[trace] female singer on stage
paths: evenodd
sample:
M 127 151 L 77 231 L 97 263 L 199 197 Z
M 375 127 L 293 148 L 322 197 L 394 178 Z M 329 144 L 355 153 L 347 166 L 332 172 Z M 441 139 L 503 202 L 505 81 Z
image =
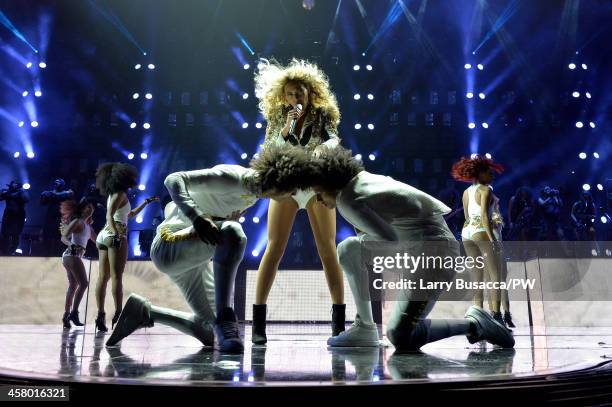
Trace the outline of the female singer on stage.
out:
M 115 313 L 111 324 L 116 323 L 122 310 L 123 294 L 122 277 L 128 254 L 127 225 L 128 219 L 138 215 L 147 204 L 160 199 L 156 197 L 149 197 L 135 209 L 131 209 L 130 203 L 127 196 L 127 191 L 137 185 L 138 172 L 133 166 L 122 163 L 106 163 L 99 166 L 96 172 L 96 185 L 102 195 L 107 196 L 106 215 L 106 225 L 99 233 L 96 240 L 99 256 L 99 274 L 96 289 L 96 298 L 98 313 L 95 323 L 98 330 L 106 333 L 104 305 L 108 280 L 112 279 L 112 292 L 115 305 Z
M 66 270 L 69 284 L 66 294 L 65 305 L 65 311 L 62 320 L 64 328 L 69 329 L 72 322 L 76 327 L 85 325 L 80 322 L 78 309 L 83 295 L 88 286 L 88 279 L 84 264 L 81 259 L 86 250 L 88 241 L 96 242 L 96 234 L 91 226 L 94 209 L 93 205 L 85 201 L 77 202 L 73 200 L 67 200 L 60 203 L 61 222 L 60 229 L 62 242 L 68 246 L 62 256 L 62 264 Z
M 327 77 L 316 65 L 302 60 L 293 59 L 287 66 L 282 66 L 273 61 L 261 60 L 255 78 L 255 88 L 260 110 L 267 122 L 265 145 L 290 143 L 302 147 L 317 156 L 327 148 L 335 148 L 339 143 L 337 129 L 340 119 L 340 114 L 335 96 L 331 91 Z M 253 343 L 262 344 L 267 342 L 265 328 L 267 307 L 266 303 L 281 259 L 285 250 L 297 211 L 301 209 L 306 209 L 333 302 L 332 311 L 332 336 L 344 331 L 345 309 L 342 271 L 338 262 L 335 240 L 336 234 L 336 213 L 334 209 L 328 209 L 316 201 L 314 191 L 309 190 L 300 190 L 290 199 L 283 201 L 270 200 L 268 212 L 268 243 L 259 267 L 256 288 L 256 298 L 253 307 Z

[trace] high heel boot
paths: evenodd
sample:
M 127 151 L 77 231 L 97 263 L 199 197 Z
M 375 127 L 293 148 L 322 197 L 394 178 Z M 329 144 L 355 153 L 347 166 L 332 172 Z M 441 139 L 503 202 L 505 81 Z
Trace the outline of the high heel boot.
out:
M 254 304 L 253 309 L 252 342 L 259 345 L 267 343 L 266 328 L 266 324 L 267 304 L 259 304 L 261 305 Z
M 95 322 L 95 326 L 96 330 L 103 332 L 107 332 L 108 330 L 105 324 L 105 312 L 98 312 L 97 318 L 96 318 Z

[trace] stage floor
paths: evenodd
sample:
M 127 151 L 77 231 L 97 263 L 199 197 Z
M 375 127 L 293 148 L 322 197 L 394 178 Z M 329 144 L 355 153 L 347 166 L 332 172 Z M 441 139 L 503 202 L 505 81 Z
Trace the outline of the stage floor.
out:
M 427 345 L 418 353 L 396 354 L 393 347 L 342 349 L 327 348 L 326 341 L 329 329 L 328 325 L 304 324 L 269 324 L 269 342 L 266 347 L 252 346 L 250 342 L 250 326 L 246 325 L 246 348 L 243 355 L 230 355 L 199 346 L 199 341 L 162 326 L 139 331 L 124 340 L 119 347 L 104 347 L 107 335 L 93 333 L 92 326 L 63 330 L 59 325 L 0 325 L 0 374 L 7 377 L 98 383 L 189 385 L 304 385 L 387 383 L 411 381 L 474 381 L 505 377 L 509 379 L 534 375 L 567 372 L 599 365 L 612 359 L 612 328 L 549 328 L 546 335 L 533 335 L 526 329 L 515 329 L 516 348 L 512 350 L 498 349 L 488 345 L 470 345 L 464 337 L 451 338 Z

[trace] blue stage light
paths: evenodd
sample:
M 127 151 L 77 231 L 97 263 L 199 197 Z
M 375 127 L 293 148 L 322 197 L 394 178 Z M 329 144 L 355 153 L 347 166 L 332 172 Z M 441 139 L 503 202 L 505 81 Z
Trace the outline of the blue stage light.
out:
M 583 126 L 583 122 L 579 121 L 577 122 L 576 122 L 575 126 L 578 128 L 582 128 Z
M 360 70 L 360 66 L 358 65 L 354 65 L 353 68 L 354 71 L 356 71 Z
M 239 223 L 244 223 L 246 220 L 247 219 L 243 216 L 242 216 L 238 219 Z
M 138 215 L 136 219 L 136 222 L 140 224 L 141 223 L 143 222 L 143 217 L 140 215 Z
M 485 67 L 481 64 L 478 64 L 477 67 L 479 70 L 483 70 L 484 68 Z
M 470 129 L 474 129 L 476 127 L 475 123 L 471 122 L 468 124 L 468 126 Z
M 362 159 L 362 155 L 360 154 L 356 154 L 354 157 L 356 160 L 361 161 Z
M 492 155 L 490 153 L 486 153 L 485 156 L 487 159 L 492 159 Z
M 25 123 L 24 121 L 20 121 L 18 124 L 18 127 L 23 127 Z
M 136 70 L 137 70 L 141 69 L 142 65 L 140 64 L 136 64 L 134 68 Z
M 42 96 L 42 92 L 40 91 L 35 91 L 35 97 L 40 97 Z
M 597 184 L 597 188 L 599 191 L 603 191 L 603 189 L 604 189 L 602 184 Z
M 367 126 L 369 130 L 374 130 L 374 125 L 371 123 L 370 122 Z
M 489 127 L 488 123 L 487 122 L 483 122 L 482 125 L 483 128 L 488 129 Z
M 262 128 L 262 124 L 259 122 L 258 121 L 255 125 L 256 128 L 260 129 Z
M 241 159 L 245 160 L 246 159 L 248 158 L 248 154 L 246 153 L 242 153 L 241 155 Z
M 246 70 L 250 69 L 250 64 L 246 63 L 243 65 L 243 69 Z
M 134 154 L 133 153 L 129 153 L 127 156 L 128 159 L 131 160 L 134 158 Z
M 251 253 L 253 257 L 258 257 L 259 255 L 259 251 L 257 250 L 253 250 Z
M 245 121 L 242 125 L 243 130 L 244 129 L 247 129 L 249 126 L 250 125 L 246 122 Z
M 592 187 L 588 184 L 583 184 L 582 188 L 583 188 L 584 191 L 589 191 L 591 188 Z
M 367 97 L 369 100 L 373 100 L 374 99 L 374 95 L 370 93 L 367 95 Z
M 360 95 L 361 94 L 358 93 L 354 94 L 354 100 L 360 100 Z
M 375 161 L 376 157 L 376 155 L 374 154 L 369 154 L 368 158 L 369 158 L 370 161 Z
M 354 126 L 355 129 L 357 130 L 361 129 L 362 125 L 360 123 L 356 123 Z
M 579 152 L 579 158 L 582 159 L 586 159 L 587 155 L 585 152 L 581 152 L 580 154 Z
M 13 158 L 18 158 L 20 156 L 20 152 L 15 152 L 13 156 L 15 157 Z
M 260 218 L 256 216 L 252 218 L 253 223 L 258 224 L 260 222 Z
M 585 93 L 585 94 L 588 99 L 591 99 L 591 94 L 588 92 Z
M 573 63 L 570 63 L 568 66 L 570 70 L 574 70 L 576 67 L 577 66 Z
M 248 93 L 244 93 L 243 92 L 242 97 L 244 100 L 248 99 L 249 95 Z
M 29 152 L 28 151 L 27 156 L 29 159 L 33 159 L 35 156 L 34 152 Z
M 464 66 L 465 69 L 468 70 L 472 68 L 472 65 L 468 63 L 467 62 Z
M 133 94 L 132 97 L 134 100 L 138 99 L 140 97 L 139 92 L 138 94 L 137 92 Z
M 482 93 L 478 93 L 480 94 L 478 95 L 480 99 L 485 99 L 486 95 L 485 94 L 481 92 Z
M 471 92 L 467 92 L 469 93 L 466 93 L 466 97 L 469 99 L 473 98 L 474 96 L 475 95 Z
M 26 66 L 29 70 L 33 65 L 33 64 L 32 62 L 28 62 L 26 65 Z
M 48 65 L 44 62 L 40 62 L 39 65 L 39 66 L 41 69 L 45 69 L 47 66 Z
M 601 156 L 597 153 L 599 152 L 594 152 L 593 155 L 594 158 L 599 159 L 600 157 Z
M 28 96 L 29 92 L 27 91 L 23 91 L 22 94 L 23 98 L 24 97 Z
M 601 218 L 600 219 L 603 224 L 606 224 L 607 222 L 608 221 L 606 216 L 601 216 Z
M 580 97 L 580 93 L 578 91 L 574 91 L 572 94 L 573 97 L 576 98 Z
M 149 70 L 153 70 L 155 69 L 155 65 L 153 64 L 148 64 L 148 68 Z
M 588 69 L 587 65 L 583 63 L 581 66 L 583 69 L 583 70 L 587 70 Z
M 146 152 L 142 152 L 144 153 L 141 153 L 140 157 L 141 159 L 146 160 L 148 158 L 148 154 Z
M 149 130 L 151 126 L 150 123 L 146 122 L 143 124 L 143 128 L 148 130 L 148 128 Z
M 39 123 L 36 121 L 32 121 L 31 123 L 31 127 L 34 127 L 35 128 L 39 126 Z
M 29 190 L 31 187 L 32 186 L 28 183 L 24 183 L 23 185 L 23 189 L 25 190 Z
M 372 66 L 368 64 L 367 66 L 366 64 L 366 68 L 368 71 L 372 71 L 373 67 Z
M 593 122 L 590 122 L 589 125 L 591 128 L 595 128 L 596 126 L 597 125 Z
M 144 191 L 146 188 L 147 187 L 143 184 L 140 184 L 138 187 L 138 188 L 140 191 Z
M 145 98 L 149 100 L 153 98 L 151 97 L 153 97 L 151 93 L 146 93 L 145 96 Z

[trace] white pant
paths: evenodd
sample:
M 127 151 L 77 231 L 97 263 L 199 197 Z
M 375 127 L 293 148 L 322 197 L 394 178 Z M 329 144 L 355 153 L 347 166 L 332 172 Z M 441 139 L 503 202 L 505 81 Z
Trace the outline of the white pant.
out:
M 348 238 L 339 244 L 337 249 L 340 263 L 348 281 L 360 314 L 366 311 L 359 311 L 359 305 L 370 300 L 369 289 L 369 276 L 362 263 L 362 243 L 368 240 L 377 240 L 370 236 L 361 235 Z M 460 256 L 458 246 L 452 243 L 456 241 L 445 223 L 441 223 L 439 227 L 434 226 L 428 229 L 409 231 L 396 230 L 400 241 L 415 243 L 411 254 L 420 256 L 422 245 L 428 242 L 418 241 L 422 239 L 433 240 L 446 240 L 450 243 L 445 253 L 435 253 L 441 256 Z M 407 307 L 411 299 L 411 290 L 403 290 L 399 294 L 387 325 L 387 329 L 393 329 L 397 325 L 402 314 L 406 312 Z M 440 270 L 428 269 L 426 274 L 422 274 L 422 278 L 433 277 L 439 281 L 443 280 L 450 281 L 454 275 L 454 270 Z M 440 290 L 437 294 L 432 296 L 426 303 L 419 316 L 421 319 L 428 315 L 442 291 Z M 418 271 L 412 276 L 419 276 Z M 444 244 L 439 248 L 446 248 Z
M 191 309 L 198 316 L 207 321 L 215 320 L 215 301 L 214 278 L 212 260 L 215 250 L 214 246 L 206 244 L 199 240 L 190 240 L 171 243 L 163 240 L 156 234 L 151 247 L 150 257 L 158 269 L 165 274 L 177 285 Z

